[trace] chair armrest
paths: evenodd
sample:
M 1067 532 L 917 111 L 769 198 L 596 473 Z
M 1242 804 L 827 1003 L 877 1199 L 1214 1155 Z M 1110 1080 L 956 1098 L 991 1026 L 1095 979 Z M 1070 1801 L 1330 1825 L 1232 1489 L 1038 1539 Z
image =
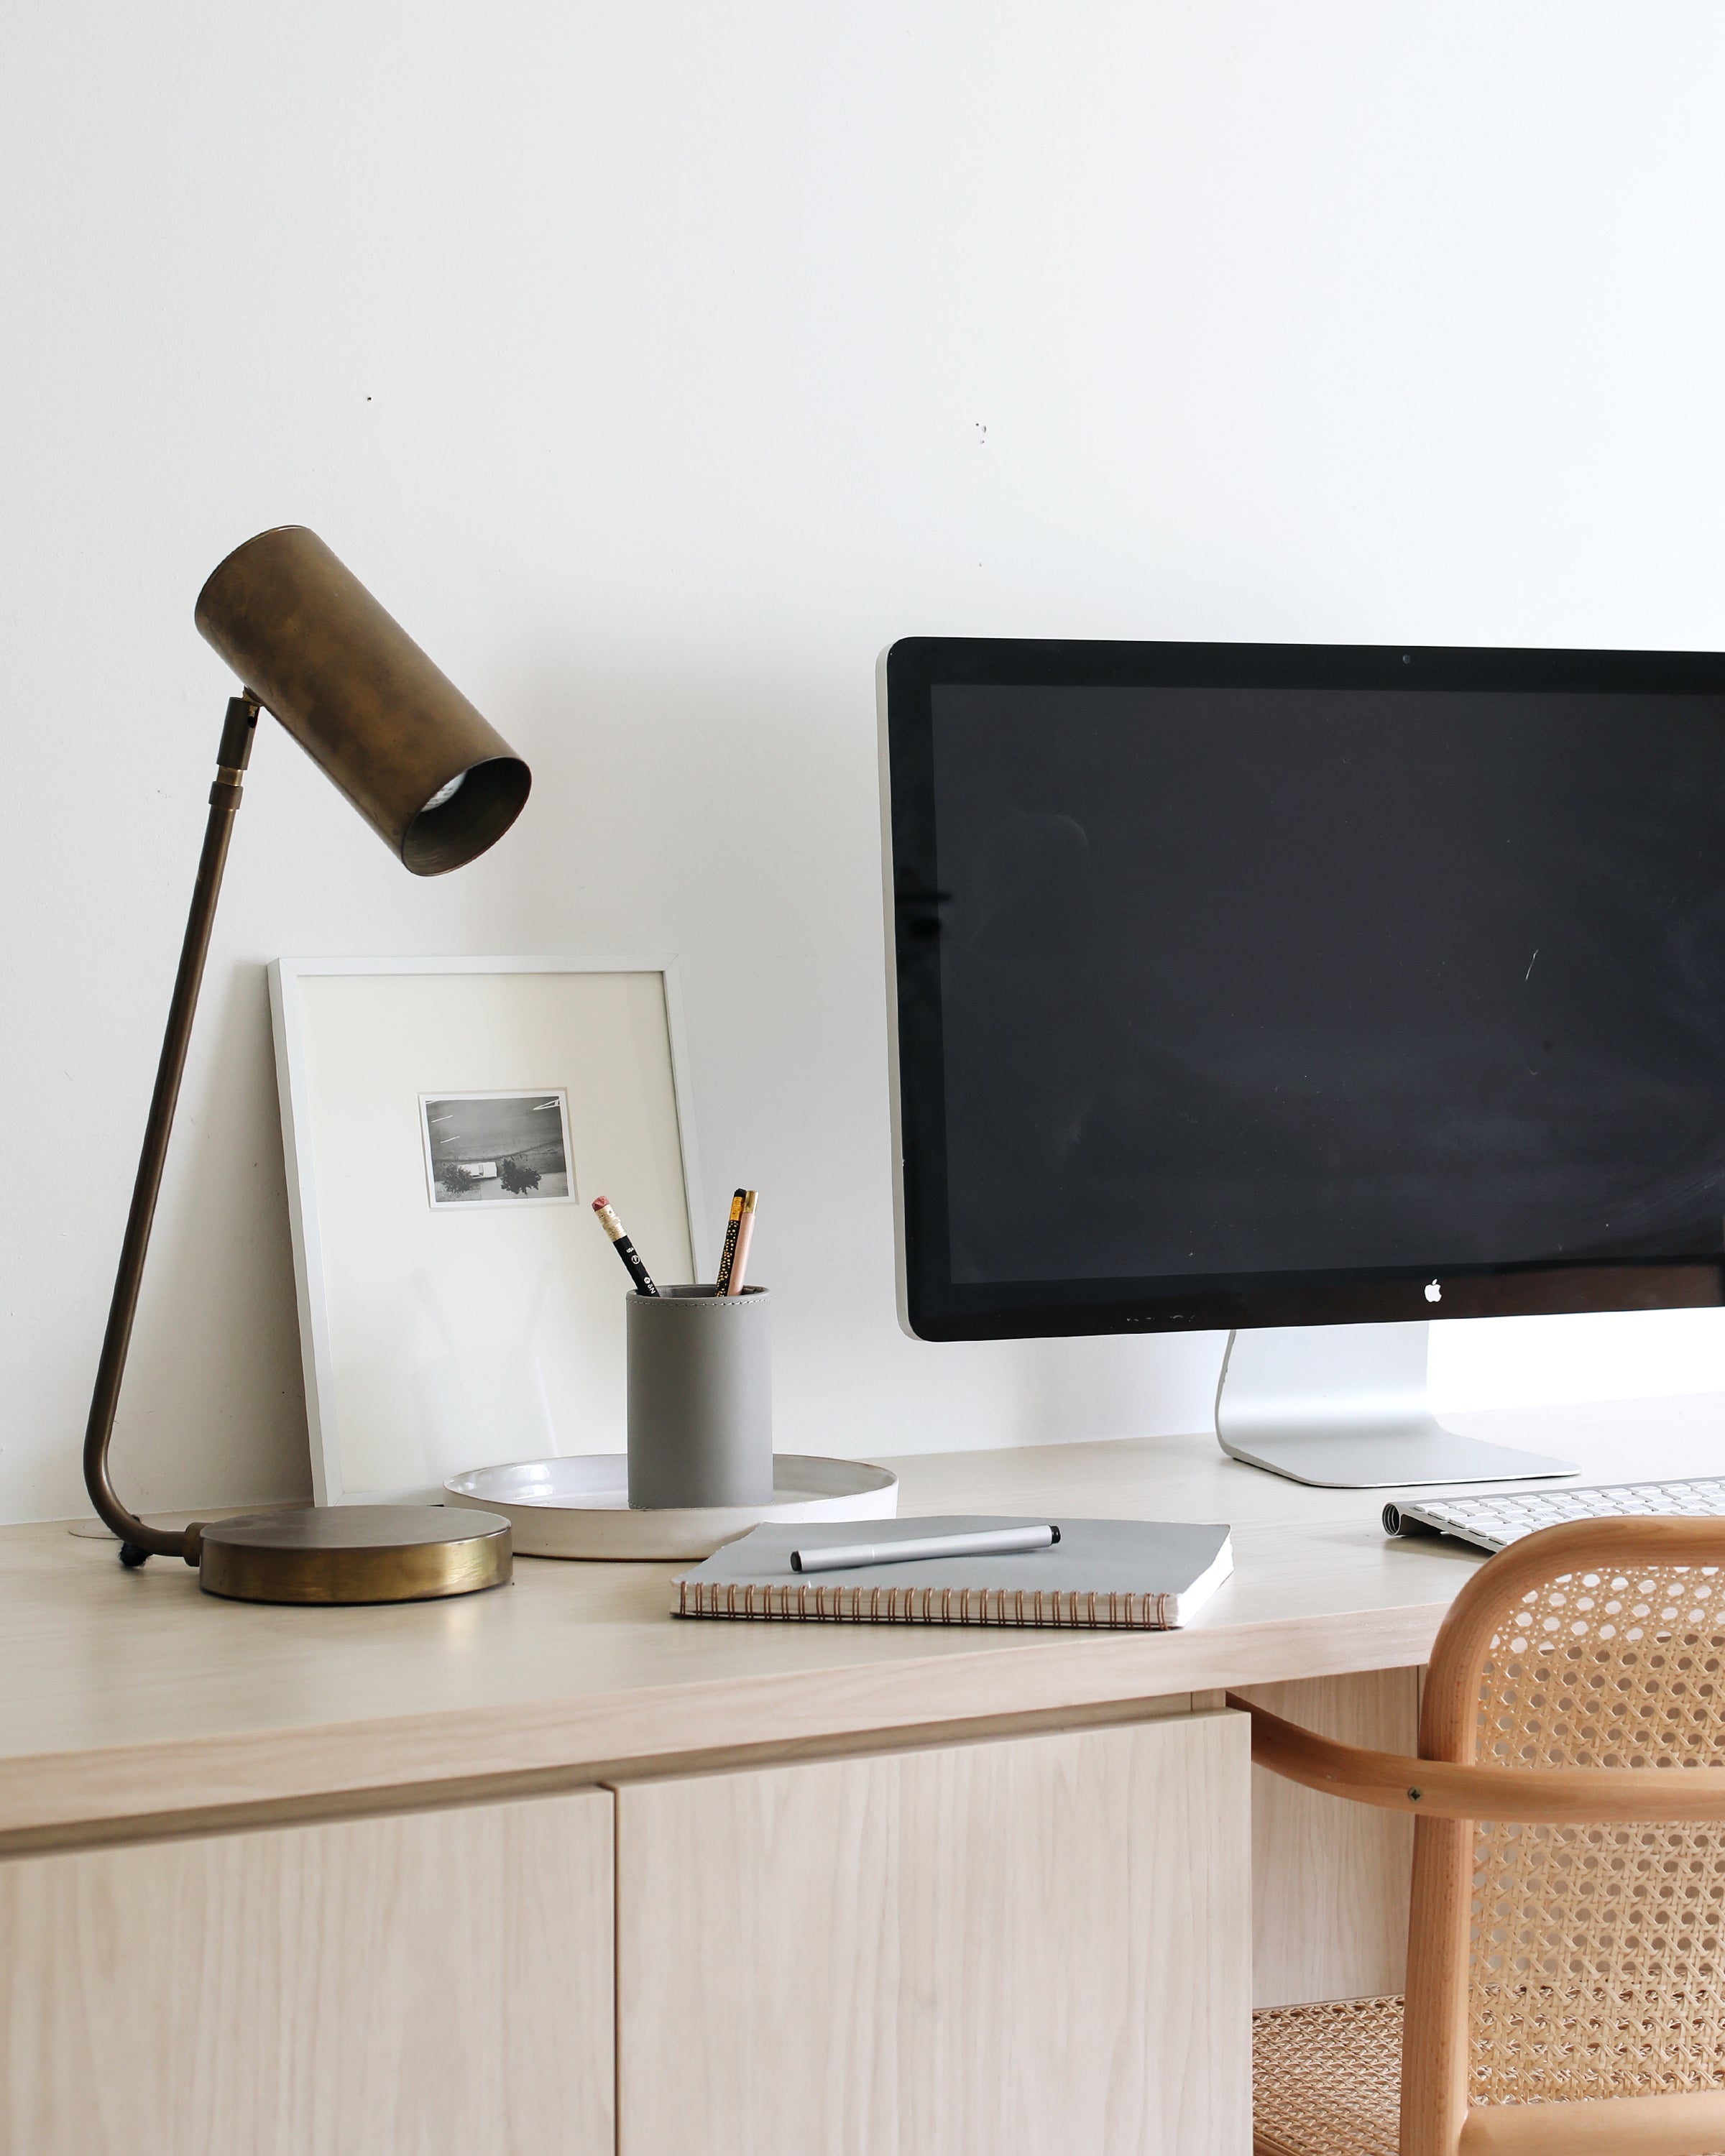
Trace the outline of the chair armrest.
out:
M 1253 1763 L 1307 1788 L 1353 1801 L 1414 1815 L 1531 1823 L 1725 1821 L 1725 1768 L 1604 1768 L 1466 1766 L 1369 1750 L 1320 1737 L 1230 1691 L 1226 1704 L 1250 1716 Z

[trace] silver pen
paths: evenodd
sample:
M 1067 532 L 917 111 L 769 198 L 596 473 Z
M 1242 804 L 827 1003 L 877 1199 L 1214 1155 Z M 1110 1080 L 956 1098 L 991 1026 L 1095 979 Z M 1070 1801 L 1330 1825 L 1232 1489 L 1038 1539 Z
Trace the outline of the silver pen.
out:
M 793 1549 L 789 1555 L 792 1569 L 803 1573 L 947 1558 L 1028 1553 L 1049 1548 L 1060 1542 L 1060 1527 L 1049 1523 L 855 1545 L 836 1545 Z

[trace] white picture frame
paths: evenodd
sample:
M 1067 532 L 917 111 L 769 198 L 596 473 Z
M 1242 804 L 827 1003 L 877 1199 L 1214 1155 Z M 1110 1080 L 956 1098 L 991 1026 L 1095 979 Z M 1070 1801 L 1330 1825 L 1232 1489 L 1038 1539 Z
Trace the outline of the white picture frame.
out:
M 624 1450 L 624 1326 L 629 1277 L 589 1211 L 593 1198 L 608 1195 L 659 1280 L 711 1278 L 680 988 L 675 958 L 521 957 L 280 957 L 269 973 L 315 1502 L 320 1504 L 439 1501 L 448 1476 L 506 1460 Z M 465 1167 L 515 1165 L 511 1175 L 474 1179 L 454 1202 L 439 1202 L 439 1155 L 490 1148 Z M 553 1148 L 531 1151 L 525 1122 L 554 1098 L 567 1189 L 540 1194 L 558 1175 Z M 427 1103 L 475 1102 L 459 1144 L 437 1147 Z

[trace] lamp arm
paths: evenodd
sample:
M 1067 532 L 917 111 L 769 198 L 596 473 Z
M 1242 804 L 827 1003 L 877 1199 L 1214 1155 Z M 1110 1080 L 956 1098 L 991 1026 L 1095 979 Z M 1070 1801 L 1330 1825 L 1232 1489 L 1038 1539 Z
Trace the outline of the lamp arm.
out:
M 234 822 L 254 736 L 260 704 L 249 690 L 228 703 L 200 860 L 184 935 L 92 1398 L 84 1447 L 85 1479 L 95 1512 L 120 1540 L 121 1562 L 135 1568 L 153 1554 L 183 1556 L 187 1563 L 198 1563 L 197 1532 L 168 1532 L 148 1527 L 120 1501 L 109 1476 L 108 1455 L 142 1275 Z

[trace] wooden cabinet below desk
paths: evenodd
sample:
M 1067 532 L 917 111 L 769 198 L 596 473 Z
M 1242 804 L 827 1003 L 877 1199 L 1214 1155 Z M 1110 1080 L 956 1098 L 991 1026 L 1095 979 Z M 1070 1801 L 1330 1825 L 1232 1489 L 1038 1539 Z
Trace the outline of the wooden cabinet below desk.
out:
M 187 1839 L 0 1862 L 0 2150 L 18 2156 L 613 2156 L 613 1799 L 589 1790 L 555 1798 Z
M 1414 1831 L 1412 1819 L 1307 1789 L 1255 1768 L 1252 1776 L 1255 2006 L 1400 1993 L 1404 1983 Z M 1249 1687 L 1245 1696 L 1287 1719 L 1346 1743 L 1410 1757 L 1418 1754 L 1419 1671 L 1405 1668 Z
M 1248 1730 L 1243 1716 L 1219 1713 L 617 1787 L 619 2156 L 1243 2156 L 1249 2148 L 1250 1851 Z
M 667 1777 L 543 1797 L 0 1859 L 0 2156 L 1245 2156 L 1250 2145 L 1250 1825 L 1248 1723 L 1236 1713 L 1183 1709 L 1140 1721 Z

